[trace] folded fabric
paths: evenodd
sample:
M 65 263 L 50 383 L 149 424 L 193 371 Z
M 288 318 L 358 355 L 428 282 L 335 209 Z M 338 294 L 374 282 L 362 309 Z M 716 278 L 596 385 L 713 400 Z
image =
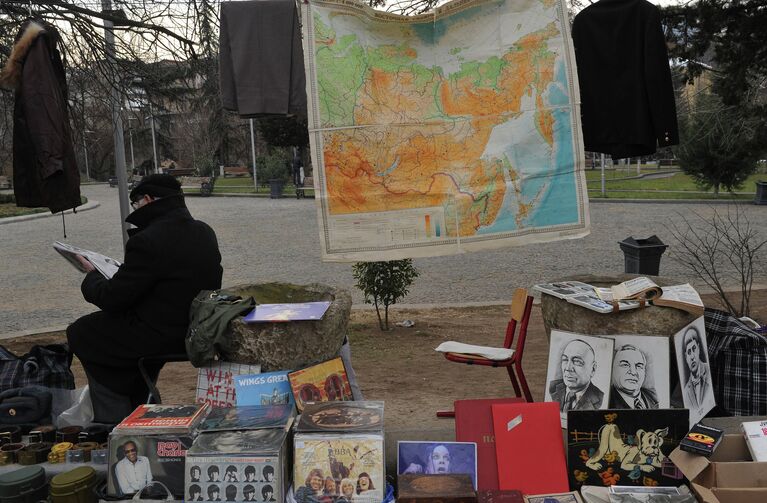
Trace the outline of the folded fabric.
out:
M 511 349 L 473 345 L 452 341 L 448 341 L 439 345 L 435 350 L 444 353 L 456 353 L 480 356 L 487 359 L 500 361 L 510 359 L 513 355 L 515 351 Z

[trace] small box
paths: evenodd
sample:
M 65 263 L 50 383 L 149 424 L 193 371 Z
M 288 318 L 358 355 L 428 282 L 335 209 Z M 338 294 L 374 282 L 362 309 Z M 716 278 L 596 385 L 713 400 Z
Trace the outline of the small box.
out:
M 708 457 L 712 454 L 723 438 L 723 430 L 707 426 L 697 422 L 680 442 L 679 447 L 683 450 Z
M 207 432 L 199 435 L 187 453 L 185 475 L 185 501 L 219 501 L 240 502 L 254 501 L 265 502 L 285 501 L 285 492 L 290 483 L 289 456 L 289 433 L 280 427 L 260 430 Z
M 465 474 L 400 474 L 398 478 L 398 490 L 397 503 L 477 503 L 477 494 L 473 487 L 472 478 Z
M 670 458 L 690 481 L 690 485 L 702 503 L 764 503 L 767 499 L 767 462 L 752 462 L 744 436 L 737 434 L 725 434 L 717 448 L 710 458 L 690 453 L 677 448 L 670 454 Z

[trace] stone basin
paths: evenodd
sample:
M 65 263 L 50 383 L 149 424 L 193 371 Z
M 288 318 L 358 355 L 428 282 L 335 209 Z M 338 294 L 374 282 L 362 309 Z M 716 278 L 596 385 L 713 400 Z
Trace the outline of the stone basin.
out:
M 245 323 L 241 317 L 233 320 L 230 325 L 231 335 L 225 347 L 221 348 L 220 357 L 225 361 L 248 364 L 260 364 L 263 372 L 282 370 L 295 370 L 337 357 L 346 335 L 352 302 L 351 294 L 346 290 L 318 283 L 302 285 L 287 283 L 260 283 L 226 288 L 226 293 L 246 297 L 253 296 L 258 304 L 330 301 L 330 305 L 322 320 L 261 323 Z

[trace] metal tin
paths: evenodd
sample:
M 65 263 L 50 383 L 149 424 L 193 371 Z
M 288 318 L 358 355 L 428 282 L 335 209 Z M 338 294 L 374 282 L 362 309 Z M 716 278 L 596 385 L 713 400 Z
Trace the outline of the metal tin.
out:
M 39 466 L 27 466 L 14 471 L 0 475 L 0 502 L 5 503 L 35 503 L 39 501 L 47 499 L 48 487 L 44 469 Z
M 51 479 L 50 486 L 50 499 L 51 503 L 96 503 L 98 499 L 94 490 L 97 482 L 96 472 L 91 466 L 83 466 L 55 476 Z

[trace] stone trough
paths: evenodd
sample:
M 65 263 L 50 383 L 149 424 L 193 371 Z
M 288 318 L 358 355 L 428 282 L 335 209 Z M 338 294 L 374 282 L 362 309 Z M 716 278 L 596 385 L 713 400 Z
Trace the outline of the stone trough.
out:
M 260 364 L 263 372 L 298 369 L 337 357 L 346 335 L 352 302 L 351 294 L 343 289 L 316 283 L 305 285 L 285 283 L 261 283 L 263 284 L 241 285 L 225 289 L 227 293 L 246 297 L 253 296 L 259 304 L 288 303 L 328 301 L 332 302 L 322 320 L 261 323 L 244 323 L 242 318 L 235 319 L 230 325 L 231 335 L 220 355 L 223 360 L 237 363 Z

